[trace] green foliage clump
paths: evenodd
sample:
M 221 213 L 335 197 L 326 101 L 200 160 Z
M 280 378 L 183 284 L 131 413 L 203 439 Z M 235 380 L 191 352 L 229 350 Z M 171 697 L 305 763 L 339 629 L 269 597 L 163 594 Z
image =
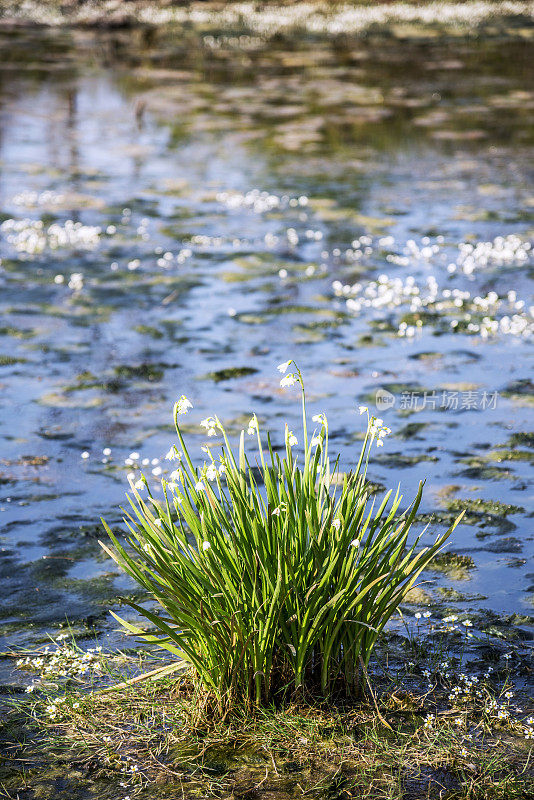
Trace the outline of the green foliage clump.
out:
M 295 364 L 296 372 L 284 375 L 281 386 L 301 385 L 304 460 L 294 454 L 297 438 L 285 425 L 285 453 L 275 453 L 269 436 L 263 437 L 255 414 L 249 422 L 248 433 L 257 442 L 257 467 L 252 468 L 245 450 L 245 430 L 235 454 L 220 419 L 213 415 L 202 422 L 210 436 L 223 436 L 217 461 L 208 447 L 210 462 L 194 467 L 177 419 L 192 406 L 183 395 L 175 406 L 174 415 L 181 452 L 173 445 L 167 457 L 180 463 L 168 481 L 162 480 L 164 503 L 155 500 L 145 479 L 132 483 L 131 512 L 127 512 L 128 549 L 106 527 L 114 547 L 103 546 L 116 562 L 157 601 L 163 610 L 160 614 L 131 600 L 124 600 L 156 629 L 156 634 L 116 617 L 130 631 L 189 663 L 202 686 L 215 697 L 219 710 L 238 702 L 249 706 L 266 704 L 288 696 L 345 694 L 354 697 L 361 691 L 371 653 L 383 628 L 422 572 L 440 549 L 458 521 L 428 548 L 418 549 L 419 536 L 408 546 L 409 532 L 421 500 L 422 483 L 410 508 L 400 511 L 402 496 L 389 490 L 380 503 L 373 501 L 366 475 L 371 446 L 381 446 L 390 429 L 362 408 L 359 413 L 367 413 L 367 429 L 357 465 L 339 481 L 339 458 L 332 464 L 328 452 L 328 423 L 324 414 L 314 415 L 315 430 L 309 438 L 303 377 Z M 278 367 L 286 373 L 292 361 Z

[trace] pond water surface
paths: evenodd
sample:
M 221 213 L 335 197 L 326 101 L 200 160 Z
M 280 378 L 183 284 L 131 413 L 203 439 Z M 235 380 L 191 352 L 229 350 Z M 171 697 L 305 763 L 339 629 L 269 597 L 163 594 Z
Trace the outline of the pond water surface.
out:
M 428 541 L 468 500 L 468 514 L 447 549 L 465 557 L 456 570 L 427 573 L 424 599 L 437 613 L 468 612 L 479 628 L 489 625 L 528 643 L 533 633 L 534 576 L 531 483 L 533 454 L 532 307 L 534 194 L 529 180 L 534 154 L 534 65 L 530 43 L 519 36 L 434 38 L 430 34 L 402 39 L 376 33 L 358 37 L 237 38 L 240 31 L 198 31 L 188 27 L 100 32 L 37 29 L 2 31 L 0 77 L 0 621 L 5 649 L 35 645 L 69 621 L 77 632 L 97 630 L 117 641 L 109 613 L 120 593 L 135 591 L 99 549 L 100 517 L 118 522 L 129 471 L 168 469 L 162 459 L 172 441 L 171 406 L 183 392 L 195 403 L 185 426 L 201 462 L 200 420 L 215 411 L 236 436 L 254 410 L 281 445 L 285 420 L 299 434 L 298 394 L 280 388 L 276 364 L 294 356 L 305 375 L 312 409 L 328 414 L 333 443 L 349 469 L 363 425 L 356 406 L 366 404 L 394 430 L 371 464 L 371 480 L 413 496 L 419 480 L 426 479 L 422 525 L 429 520 Z M 2 660 L 2 681 L 24 681 Z

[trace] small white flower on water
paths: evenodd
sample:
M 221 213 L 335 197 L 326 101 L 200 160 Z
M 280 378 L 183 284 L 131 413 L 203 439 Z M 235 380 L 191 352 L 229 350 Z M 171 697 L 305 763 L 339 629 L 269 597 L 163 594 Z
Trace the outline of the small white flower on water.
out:
M 175 445 L 173 445 L 169 450 L 165 456 L 165 460 L 172 461 L 177 459 L 178 457 L 178 453 L 177 449 Z
M 89 458 L 90 457 L 90 453 L 87 451 L 85 451 L 81 453 L 81 458 L 84 459 L 84 460 Z
M 532 727 L 527 727 L 529 728 L 525 728 L 524 737 L 526 739 L 534 739 L 534 728 Z
M 448 623 L 456 621 L 459 618 L 455 615 L 451 615 L 446 617 L 441 620 L 445 623 Z
M 461 624 L 465 627 L 472 627 L 472 622 L 469 620 L 464 620 Z
M 208 429 L 212 427 L 213 427 L 214 421 L 213 417 L 208 417 L 204 419 L 199 423 L 201 427 Z
M 296 383 L 296 379 L 295 374 L 291 373 L 283 377 L 280 382 L 280 386 L 284 388 L 292 386 Z
M 286 372 L 292 362 L 292 360 L 288 360 L 288 361 L 282 363 L 277 366 L 277 370 L 282 373 L 282 374 Z
M 338 518 L 337 518 L 332 521 L 332 527 L 333 527 L 337 530 L 339 530 L 342 521 Z
M 426 618 L 428 618 L 432 616 L 431 612 L 429 611 L 427 611 L 423 613 L 423 617 Z
M 374 425 L 377 429 L 382 427 L 383 425 L 383 419 L 379 418 L 374 418 Z
M 134 488 L 138 490 L 141 490 L 145 488 L 145 483 L 143 479 L 139 479 L 135 484 L 134 482 Z
M 318 436 L 316 436 L 311 439 L 310 444 L 311 447 L 316 447 L 320 445 L 321 443 L 321 438 Z
M 193 405 L 183 394 L 179 399 L 175 405 L 176 413 L 180 415 L 186 414 L 189 409 L 193 407 Z
M 316 422 L 322 425 L 326 425 L 326 417 L 324 413 L 320 413 L 313 416 L 312 419 L 313 422 Z
M 512 691 L 508 691 L 504 693 L 505 698 L 510 699 L 513 697 L 513 693 Z
M 181 481 L 182 477 L 182 472 L 179 468 L 170 473 L 169 477 L 171 481 Z
M 360 546 L 360 541 L 357 539 L 353 539 L 350 544 L 354 547 L 357 548 Z
M 358 407 L 359 413 L 361 415 L 368 411 L 368 407 L 362 405 Z
M 195 490 L 197 491 L 201 491 L 205 489 L 205 486 L 203 482 L 202 481 L 198 481 L 195 485 Z
M 420 612 L 416 612 L 415 614 L 415 618 L 418 619 L 419 619 L 423 616 L 422 615 Z
M 203 541 L 202 546 L 203 551 L 206 551 L 211 548 L 211 544 L 207 541 Z

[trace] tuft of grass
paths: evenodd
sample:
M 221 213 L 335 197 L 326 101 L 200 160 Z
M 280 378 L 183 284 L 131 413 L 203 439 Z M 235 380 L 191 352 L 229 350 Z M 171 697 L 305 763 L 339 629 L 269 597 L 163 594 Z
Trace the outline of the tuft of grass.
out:
M 144 478 L 132 484 L 131 511 L 125 519 L 129 534 L 126 548 L 105 524 L 114 547 L 101 543 L 110 556 L 160 604 L 161 614 L 129 599 L 123 600 L 155 628 L 155 634 L 114 615 L 128 631 L 176 656 L 178 668 L 185 660 L 221 714 L 235 703 L 251 708 L 302 696 L 358 696 L 366 682 L 369 659 L 386 623 L 447 539 L 462 515 L 428 548 L 419 549 L 420 536 L 408 544 L 411 526 L 421 501 L 422 483 L 412 504 L 401 513 L 402 495 L 388 491 L 381 502 L 375 502 L 366 475 L 371 447 L 381 446 L 390 429 L 367 412 L 367 429 L 357 464 L 339 480 L 339 457 L 331 463 L 328 450 L 328 423 L 324 414 L 314 415 L 315 431 L 309 436 L 303 376 L 295 363 L 291 360 L 278 367 L 285 374 L 293 363 L 295 371 L 282 377 L 281 386 L 301 385 L 303 461 L 293 452 L 298 439 L 286 425 L 283 457 L 274 450 L 269 436 L 263 437 L 255 414 L 248 423 L 248 433 L 256 442 L 257 467 L 252 466 L 245 451 L 245 434 L 242 430 L 236 454 L 217 415 L 202 421 L 208 436 L 223 436 L 217 461 L 208 447 L 210 462 L 194 467 L 177 419 L 192 406 L 184 395 L 175 406 L 174 417 L 181 451 L 173 444 L 167 457 L 180 463 L 169 482 L 162 480 L 164 503 L 157 502 Z

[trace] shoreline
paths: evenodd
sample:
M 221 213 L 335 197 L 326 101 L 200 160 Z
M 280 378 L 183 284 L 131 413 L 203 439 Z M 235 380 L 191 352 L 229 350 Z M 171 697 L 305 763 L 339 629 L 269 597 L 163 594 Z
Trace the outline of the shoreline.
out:
M 0 0 L 0 28 L 20 28 L 29 27 L 111 29 L 116 28 L 174 26 L 194 27 L 207 32 L 217 28 L 247 31 L 267 39 L 294 32 L 305 32 L 312 36 L 357 36 L 381 31 L 393 36 L 418 35 L 437 30 L 465 35 L 511 33 L 529 38 L 534 24 L 534 2 L 530 0 L 470 0 L 464 3 L 447 1 L 411 2 L 407 0 L 373 3 L 368 1 L 354 3 L 321 1 L 313 2 L 266 2 L 259 4 L 234 0 L 226 3 L 198 0 L 176 3 L 155 0 L 135 0 L 125 3 L 120 0 L 104 0 L 100 2 L 78 2 L 60 3 L 55 0 Z

